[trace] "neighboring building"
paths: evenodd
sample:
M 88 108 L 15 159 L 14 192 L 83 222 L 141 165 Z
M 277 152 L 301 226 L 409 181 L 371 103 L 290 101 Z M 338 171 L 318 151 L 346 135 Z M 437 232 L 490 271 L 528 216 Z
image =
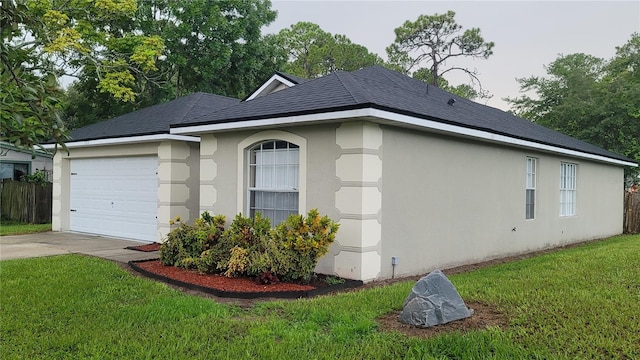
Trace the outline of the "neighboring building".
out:
M 317 271 L 364 281 L 413 274 L 622 233 L 623 166 L 637 166 L 632 160 L 537 125 L 497 109 L 481 105 L 376 65 L 350 73 L 340 71 L 309 81 L 277 73 L 242 102 L 225 99 L 224 106 L 209 106 L 195 116 L 179 116 L 157 109 L 183 99 L 124 115 L 131 120 L 114 126 L 118 118 L 77 130 L 68 144 L 71 153 L 56 155 L 54 168 L 58 198 L 54 197 L 54 229 L 83 231 L 148 240 L 161 240 L 169 230 L 168 220 L 178 215 L 185 221 L 193 221 L 202 210 L 232 218 L 238 213 L 253 214 L 259 211 L 277 223 L 290 214 L 316 208 L 341 224 L 336 242 L 318 266 Z M 143 230 L 134 214 L 125 215 L 132 220 L 117 233 L 103 230 L 102 223 L 113 214 L 147 201 L 149 219 Z M 159 113 L 163 123 L 169 118 L 171 126 L 151 135 L 144 132 L 151 121 L 137 119 L 146 111 Z M 120 189 L 106 197 L 97 187 Z M 81 172 L 91 174 L 86 182 L 79 180 Z M 147 175 L 136 174 L 136 169 L 148 168 Z M 95 209 L 81 210 L 88 203 L 96 204 Z
M 37 150 L 33 152 L 20 148 L 6 142 L 0 142 L 0 181 L 8 179 L 13 180 L 20 180 L 24 176 L 30 175 L 38 171 L 43 171 L 49 175 L 51 174 L 53 166 L 53 157 L 49 152 Z

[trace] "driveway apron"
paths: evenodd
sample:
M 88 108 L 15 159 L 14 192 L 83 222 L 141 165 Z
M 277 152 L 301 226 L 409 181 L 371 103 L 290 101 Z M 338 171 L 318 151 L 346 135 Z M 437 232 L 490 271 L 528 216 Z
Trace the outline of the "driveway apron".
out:
M 159 252 L 142 252 L 125 248 L 131 246 L 144 245 L 144 242 L 71 232 L 44 232 L 33 234 L 6 236 L 0 236 L 0 260 L 37 257 L 74 253 L 89 255 L 124 263 L 133 261 L 159 258 Z

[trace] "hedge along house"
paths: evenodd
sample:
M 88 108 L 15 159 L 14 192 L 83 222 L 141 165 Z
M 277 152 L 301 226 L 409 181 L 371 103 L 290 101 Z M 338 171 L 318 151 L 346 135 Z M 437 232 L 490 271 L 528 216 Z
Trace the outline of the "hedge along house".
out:
M 244 101 L 198 118 L 186 118 L 171 125 L 171 136 L 200 137 L 199 210 L 227 215 L 263 213 L 277 223 L 290 214 L 304 213 L 314 207 L 341 224 L 336 242 L 317 267 L 317 271 L 363 281 L 413 274 L 617 234 L 622 233 L 623 166 L 638 166 L 631 160 L 535 124 L 502 111 L 472 102 L 379 66 L 374 66 L 350 73 L 340 71 L 306 82 L 278 73 Z
M 147 241 L 160 241 L 170 230 L 169 220 L 179 215 L 185 221 L 191 221 L 199 215 L 199 137 L 169 134 L 169 123 L 176 121 L 189 121 L 200 116 L 237 104 L 239 100 L 210 94 L 196 93 L 162 104 L 153 106 L 75 130 L 70 134 L 71 140 L 67 142 L 68 152 L 60 149 L 56 152 L 53 162 L 53 208 L 52 229 L 58 231 L 75 231 Z

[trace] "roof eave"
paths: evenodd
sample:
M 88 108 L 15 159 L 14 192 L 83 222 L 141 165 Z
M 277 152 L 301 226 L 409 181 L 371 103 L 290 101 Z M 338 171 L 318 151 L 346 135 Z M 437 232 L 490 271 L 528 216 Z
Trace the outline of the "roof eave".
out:
M 542 143 L 479 129 L 470 128 L 434 120 L 426 119 L 368 106 L 360 108 L 299 114 L 295 115 L 288 114 L 271 117 L 203 124 L 171 128 L 170 133 L 176 135 L 191 135 L 203 133 L 220 132 L 239 130 L 258 129 L 298 125 L 307 125 L 332 121 L 356 120 L 365 118 L 372 121 L 398 126 L 416 128 L 428 131 L 475 139 L 482 141 L 552 153 L 622 166 L 635 167 L 639 165 L 633 162 Z
M 145 143 L 151 142 L 170 141 L 200 142 L 200 137 L 182 135 L 166 134 L 156 134 L 154 135 L 146 135 L 123 137 L 98 139 L 90 140 L 82 140 L 65 142 L 66 148 L 76 148 L 91 147 L 108 146 L 121 145 Z M 57 144 L 47 144 L 42 146 L 46 149 L 54 149 Z

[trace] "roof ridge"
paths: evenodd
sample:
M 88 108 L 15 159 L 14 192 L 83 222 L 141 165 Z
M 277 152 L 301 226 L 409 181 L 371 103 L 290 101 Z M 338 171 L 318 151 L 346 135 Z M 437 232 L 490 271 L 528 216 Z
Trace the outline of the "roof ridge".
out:
M 182 122 L 185 118 L 188 113 L 189 113 L 202 97 L 204 93 L 202 92 L 197 92 L 189 96 L 193 96 L 196 95 L 198 99 L 194 99 L 191 103 L 185 110 L 182 115 L 179 119 L 179 122 Z
M 389 75 L 388 71 L 393 71 L 388 69 L 383 66 L 377 64 L 372 66 L 372 69 L 379 73 L 389 80 L 393 82 L 393 83 L 406 90 L 415 90 L 413 89 L 409 89 L 404 85 L 406 84 L 401 83 Z M 406 76 L 410 79 L 414 79 L 406 75 L 404 76 Z
M 334 72 L 334 73 L 340 83 L 351 96 L 355 103 L 362 103 L 355 97 L 354 91 L 356 91 L 366 100 L 365 103 L 371 103 L 372 101 L 370 94 L 359 82 L 355 80 L 352 73 L 340 70 Z M 339 75 L 347 75 L 350 82 L 352 86 L 348 86 L 345 82 L 346 78 L 344 79 Z M 353 89 L 353 86 L 357 86 L 357 89 Z

